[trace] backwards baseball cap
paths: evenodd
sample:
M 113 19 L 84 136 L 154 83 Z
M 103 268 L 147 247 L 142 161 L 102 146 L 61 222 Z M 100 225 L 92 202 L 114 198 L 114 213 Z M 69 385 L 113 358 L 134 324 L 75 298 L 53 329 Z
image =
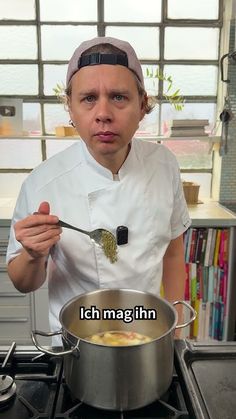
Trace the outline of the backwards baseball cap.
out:
M 137 76 L 144 90 L 144 83 L 142 70 L 141 65 L 133 48 L 128 42 L 111 37 L 97 37 L 90 40 L 82 42 L 78 48 L 74 52 L 68 64 L 68 67 L 66 81 L 66 85 L 67 87 L 73 75 L 81 68 L 85 66 L 104 64 L 117 65 L 122 65 L 128 68 L 134 72 Z M 86 51 L 92 47 L 101 44 L 109 44 L 115 47 L 120 49 L 125 55 L 109 53 L 105 53 L 99 52 L 86 55 Z M 85 51 L 85 53 L 81 58 L 81 56 Z

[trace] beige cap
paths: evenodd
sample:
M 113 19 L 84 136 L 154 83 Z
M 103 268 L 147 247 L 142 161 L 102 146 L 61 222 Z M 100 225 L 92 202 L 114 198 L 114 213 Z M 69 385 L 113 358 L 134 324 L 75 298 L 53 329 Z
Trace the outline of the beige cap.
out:
M 119 64 L 125 66 L 136 73 L 137 76 L 140 81 L 144 90 L 144 82 L 142 70 L 141 65 L 133 48 L 128 42 L 111 37 L 97 37 L 90 40 L 82 42 L 78 48 L 74 52 L 68 64 L 68 68 L 67 72 L 66 83 L 67 87 L 72 77 L 81 67 L 90 65 L 109 64 L 114 65 Z M 95 54 L 91 54 L 81 61 L 81 55 L 87 50 L 92 47 L 101 44 L 110 44 L 118 48 L 127 54 L 125 58 L 121 55 L 97 53 Z

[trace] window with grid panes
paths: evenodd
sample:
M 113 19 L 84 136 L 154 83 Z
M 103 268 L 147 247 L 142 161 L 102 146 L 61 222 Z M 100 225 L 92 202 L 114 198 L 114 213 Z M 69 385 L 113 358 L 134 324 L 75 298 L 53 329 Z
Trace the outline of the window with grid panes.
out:
M 156 96 L 158 102 L 153 112 L 142 121 L 137 132 L 138 136 L 147 136 L 151 134 L 163 135 L 167 120 L 176 119 L 209 119 L 212 130 L 216 119 L 216 109 L 220 32 L 222 23 L 222 2 L 218 0 L 151 0 L 147 2 L 134 0 L 47 0 L 0 0 L 0 96 L 23 99 L 23 126 L 25 135 L 54 135 L 56 125 L 68 125 L 69 115 L 54 94 L 53 89 L 57 83 L 63 84 L 65 79 L 67 63 L 73 52 L 81 41 L 97 36 L 112 36 L 127 40 L 133 45 L 142 64 L 146 87 L 148 94 Z M 15 192 L 28 172 L 43 160 L 71 144 L 69 140 L 59 141 L 48 140 L 44 142 L 24 140 L 0 140 L 0 185 L 10 182 Z M 190 141 L 186 140 L 167 141 L 163 143 L 176 154 L 185 180 L 198 181 L 201 185 L 200 189 L 202 196 L 210 196 L 212 165 L 212 154 L 209 150 L 209 143 L 198 140 Z M 164 97 L 166 83 L 154 78 L 147 77 L 147 70 L 151 72 L 159 71 L 173 78 L 173 90 L 178 88 L 185 99 L 185 105 L 183 111 L 177 111 Z M 0 197 L 3 192 L 0 187 Z

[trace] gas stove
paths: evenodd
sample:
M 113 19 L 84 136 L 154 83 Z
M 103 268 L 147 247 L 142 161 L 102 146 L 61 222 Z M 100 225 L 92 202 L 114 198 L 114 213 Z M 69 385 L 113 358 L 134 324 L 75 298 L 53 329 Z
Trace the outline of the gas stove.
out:
M 64 381 L 63 372 L 63 358 L 40 353 L 34 346 L 15 346 L 14 342 L 10 348 L 6 346 L 0 347 L 0 419 L 24 419 L 28 418 L 39 419 L 74 418 L 78 419 L 95 418 L 112 418 L 116 419 L 135 418 L 162 418 L 201 419 L 205 418 L 224 419 L 233 418 L 236 410 L 236 343 L 224 345 L 196 345 L 184 340 L 175 341 L 175 368 L 171 385 L 162 398 L 143 408 L 126 412 L 108 411 L 93 408 L 73 398 Z M 222 416 L 222 408 L 226 408 Z M 219 381 L 218 372 L 221 377 Z
M 195 343 L 187 340 L 179 340 L 175 342 L 175 364 L 179 378 L 182 384 L 182 387 L 186 402 L 189 408 L 190 416 L 197 419 L 231 419 L 236 418 L 236 342 L 213 342 L 209 343 L 203 342 L 199 342 Z

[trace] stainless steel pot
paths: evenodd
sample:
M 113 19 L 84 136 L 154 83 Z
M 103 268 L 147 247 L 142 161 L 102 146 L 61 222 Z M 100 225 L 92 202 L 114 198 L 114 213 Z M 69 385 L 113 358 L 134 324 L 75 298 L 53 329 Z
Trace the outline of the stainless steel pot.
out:
M 183 301 L 177 301 L 172 305 L 165 300 L 152 294 L 128 289 L 103 289 L 78 296 L 66 303 L 61 310 L 59 317 L 62 329 L 54 333 L 48 333 L 37 331 L 32 331 L 32 339 L 36 347 L 41 351 L 53 355 L 64 356 L 64 371 L 66 383 L 75 397 L 92 406 L 99 408 L 113 410 L 129 410 L 139 408 L 148 404 L 161 397 L 169 387 L 172 379 L 173 371 L 174 334 L 175 329 L 187 326 L 195 319 L 196 313 L 190 305 Z M 93 343 L 85 340 L 90 335 L 110 330 L 134 331 L 151 337 L 152 341 L 148 343 L 130 346 L 107 346 Z M 118 310 L 122 309 L 124 313 L 129 310 L 136 314 L 134 307 L 141 306 L 147 311 L 152 310 L 156 312 L 156 319 L 134 319 L 130 322 L 114 319 L 106 320 L 102 319 L 81 320 L 81 306 L 89 310 L 93 306 L 102 314 L 104 309 Z M 63 346 L 65 350 L 59 353 L 40 346 L 36 339 L 37 334 L 45 336 L 62 335 Z M 177 325 L 177 313 L 173 306 L 179 304 L 185 304 L 193 314 L 188 322 Z

